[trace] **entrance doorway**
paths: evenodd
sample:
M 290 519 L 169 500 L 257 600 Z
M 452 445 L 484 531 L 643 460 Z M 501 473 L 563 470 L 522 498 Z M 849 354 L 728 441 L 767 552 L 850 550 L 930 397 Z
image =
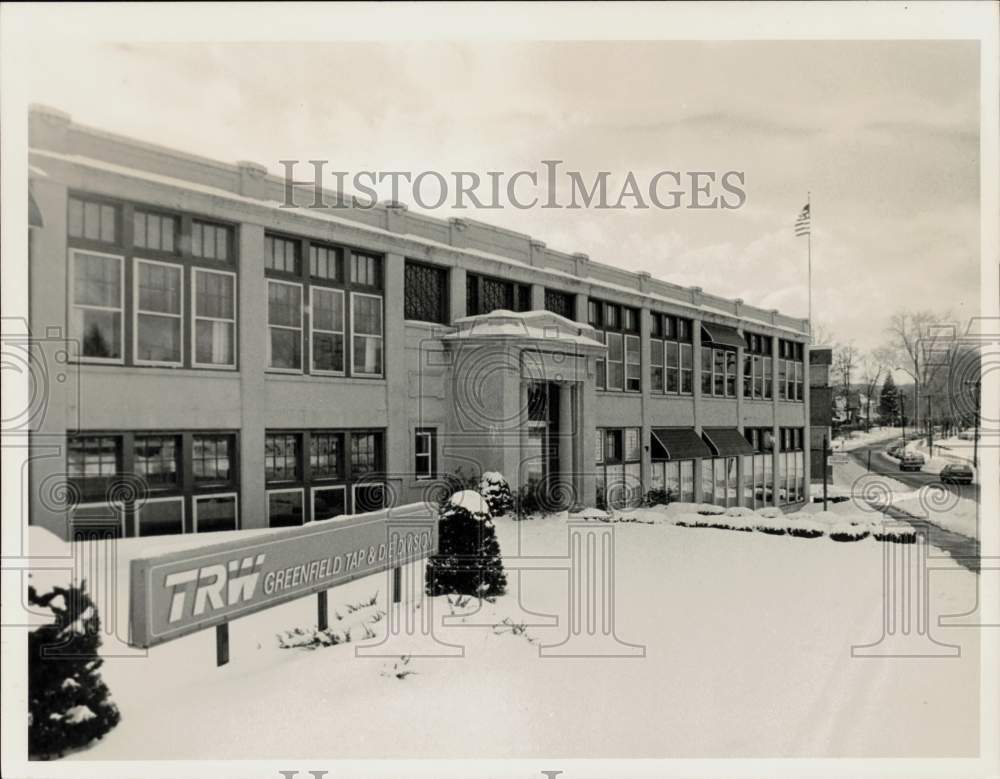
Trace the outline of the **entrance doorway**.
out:
M 559 447 L 560 387 L 556 382 L 529 382 L 527 389 L 528 404 L 527 435 L 526 449 L 522 453 L 522 460 L 525 483 L 544 490 L 558 477 L 560 457 Z

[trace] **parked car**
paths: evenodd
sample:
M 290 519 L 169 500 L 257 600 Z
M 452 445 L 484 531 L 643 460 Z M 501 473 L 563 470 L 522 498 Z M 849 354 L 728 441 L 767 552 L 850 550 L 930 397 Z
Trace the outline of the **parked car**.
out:
M 946 484 L 971 484 L 973 481 L 973 470 L 971 466 L 966 464 L 948 464 L 941 470 L 940 477 L 941 481 Z
M 922 454 L 910 451 L 905 451 L 901 453 L 899 465 L 899 471 L 905 471 L 910 470 L 919 472 L 925 463 L 925 459 Z

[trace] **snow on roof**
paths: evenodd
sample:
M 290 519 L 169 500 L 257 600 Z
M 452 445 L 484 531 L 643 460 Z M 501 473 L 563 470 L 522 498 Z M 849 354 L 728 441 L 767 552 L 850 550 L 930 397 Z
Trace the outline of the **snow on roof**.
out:
M 424 246 L 472 256 L 521 267 L 552 276 L 569 279 L 667 304 L 685 312 L 710 313 L 742 322 L 747 317 L 707 305 L 701 305 L 648 291 L 644 291 L 591 276 L 581 276 L 554 268 L 533 266 L 528 262 L 470 247 L 458 247 L 411 233 L 400 233 L 317 210 L 309 210 L 310 218 L 326 221 L 358 231 L 395 239 L 404 239 Z M 29 153 L 95 169 L 179 188 L 233 201 L 281 211 L 287 215 L 287 210 L 277 201 L 248 197 L 224 189 L 150 172 L 81 155 L 67 154 L 31 147 Z M 804 331 L 765 320 L 751 320 L 775 329 L 802 336 Z M 606 266 L 624 273 L 633 272 L 613 266 Z M 690 289 L 672 283 L 670 286 L 686 291 Z

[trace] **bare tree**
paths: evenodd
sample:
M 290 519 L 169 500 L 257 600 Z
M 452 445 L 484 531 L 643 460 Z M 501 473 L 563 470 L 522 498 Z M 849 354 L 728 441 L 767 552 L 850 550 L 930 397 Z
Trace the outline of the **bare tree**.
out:
M 814 321 L 811 326 L 810 335 L 810 345 L 814 347 L 831 346 L 833 342 L 831 330 L 824 323 Z
M 947 327 L 947 317 L 928 310 L 918 311 L 903 310 L 892 316 L 887 330 L 890 340 L 888 347 L 892 356 L 892 368 L 904 371 L 914 380 L 914 406 L 912 410 L 915 428 L 920 426 L 920 403 L 922 390 L 930 384 L 941 369 L 948 364 L 947 359 L 940 359 L 940 351 L 954 340 L 954 330 Z
M 852 371 L 856 368 L 859 352 L 856 346 L 851 342 L 846 344 L 839 344 L 834 347 L 832 368 L 835 375 L 841 379 L 839 393 L 844 397 L 845 411 L 849 415 L 850 408 L 851 384 Z
M 878 382 L 885 372 L 887 365 L 891 363 L 891 355 L 886 348 L 876 348 L 860 355 L 859 366 L 860 377 L 865 386 L 865 417 L 866 431 L 871 429 L 871 418 L 872 398 L 877 390 Z

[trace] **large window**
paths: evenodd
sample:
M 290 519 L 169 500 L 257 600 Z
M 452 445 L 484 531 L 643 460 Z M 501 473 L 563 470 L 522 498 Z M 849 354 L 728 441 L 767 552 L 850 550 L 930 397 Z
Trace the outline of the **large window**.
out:
M 406 259 L 405 267 L 404 319 L 411 320 L 447 324 L 449 317 L 448 273 L 447 269 Z
M 651 463 L 651 479 L 650 490 L 662 490 L 667 492 L 671 502 L 694 502 L 694 478 L 695 460 L 680 460 L 678 461 L 655 461 Z
M 144 206 L 73 194 L 69 197 L 69 328 L 72 336 L 79 341 L 81 361 L 153 367 L 236 369 L 236 260 L 231 226 L 203 221 L 183 213 L 169 213 Z
M 702 357 L 701 371 L 702 375 L 702 395 L 730 398 L 736 398 L 736 377 L 737 353 L 735 349 L 704 345 L 701 347 Z
M 804 465 L 804 428 L 782 427 L 779 431 L 779 449 L 778 460 L 779 470 L 777 476 L 777 495 L 780 503 L 791 503 L 800 501 L 804 499 L 805 486 Z
M 179 265 L 136 259 L 134 270 L 134 353 L 136 364 L 182 365 L 183 287 L 183 267 Z
M 599 428 L 597 432 L 596 473 L 596 503 L 599 508 L 618 508 L 639 505 L 643 497 L 640 460 L 641 456 L 641 445 L 640 428 Z
M 738 469 L 739 457 L 733 457 L 706 458 L 701 460 L 702 472 L 702 502 L 726 507 L 739 506 L 740 496 L 738 480 Z
M 294 431 L 268 431 L 265 440 L 265 485 L 267 493 L 266 514 L 270 526 L 277 527 L 299 525 L 311 521 L 327 520 L 350 513 L 359 513 L 381 507 L 385 500 L 384 448 L 384 432 L 380 430 L 298 430 Z
M 268 291 L 267 312 L 268 320 L 267 364 L 269 369 L 299 372 L 302 368 L 303 316 L 302 303 L 302 285 L 269 279 L 267 283 Z
M 746 345 L 744 352 L 743 377 L 743 394 L 744 398 L 763 399 L 770 397 L 771 378 L 770 373 L 770 356 L 772 352 L 772 337 L 746 331 L 745 336 Z
M 91 514 L 101 506 L 121 514 L 121 531 L 128 536 L 142 536 L 235 529 L 238 525 L 237 500 L 238 489 L 237 434 L 231 432 L 182 431 L 105 432 L 89 433 L 67 437 L 67 471 L 69 480 L 81 502 L 87 503 Z M 137 501 L 115 500 L 114 480 L 126 476 L 142 479 L 144 497 Z
M 804 344 L 782 339 L 779 343 L 778 370 L 778 397 L 783 400 L 798 401 L 804 401 Z
M 652 367 L 651 372 L 652 391 L 656 393 L 677 394 L 689 394 L 693 392 L 692 359 L 692 347 L 689 341 L 691 330 L 690 320 L 664 314 L 653 312 L 651 316 L 650 338 Z
M 531 308 L 530 286 L 526 284 L 518 284 L 507 280 L 475 274 L 467 274 L 466 287 L 466 307 L 467 315 L 482 315 L 500 309 L 526 313 Z
M 72 250 L 70 255 L 72 284 L 70 332 L 80 342 L 80 357 L 93 361 L 120 363 L 124 360 L 123 337 L 123 313 L 125 306 L 123 272 L 123 258 L 91 252 Z
M 598 390 L 641 392 L 641 359 L 638 318 L 638 310 L 615 304 L 592 300 L 588 302 L 589 323 L 599 331 L 599 337 L 608 347 L 605 357 L 599 360 L 596 381 Z
M 383 273 L 381 256 L 302 238 L 267 234 L 268 249 L 265 253 L 268 291 L 268 321 L 267 364 L 270 371 L 323 375 L 380 378 L 383 374 Z M 308 263 L 300 263 L 299 257 L 308 257 Z

